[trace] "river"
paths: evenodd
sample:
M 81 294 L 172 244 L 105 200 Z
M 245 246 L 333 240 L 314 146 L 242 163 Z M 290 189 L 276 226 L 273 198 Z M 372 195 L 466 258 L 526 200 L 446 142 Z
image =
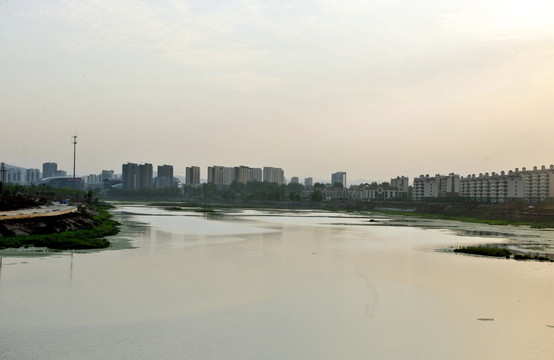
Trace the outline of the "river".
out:
M 198 213 L 193 210 L 171 211 L 155 207 L 120 205 L 112 212 L 123 225 L 121 233 L 113 238 L 114 248 L 109 250 L 53 254 L 48 256 L 32 253 L 23 256 L 0 251 L 0 359 L 385 359 L 545 359 L 554 357 L 554 263 L 527 262 L 462 255 L 436 250 L 460 245 L 509 241 L 508 237 L 463 236 L 448 227 L 382 226 L 388 219 L 357 215 L 310 211 L 240 210 L 211 214 Z M 505 234 L 517 232 L 516 228 L 479 225 L 480 230 Z M 541 232 L 546 241 L 554 241 L 551 233 Z

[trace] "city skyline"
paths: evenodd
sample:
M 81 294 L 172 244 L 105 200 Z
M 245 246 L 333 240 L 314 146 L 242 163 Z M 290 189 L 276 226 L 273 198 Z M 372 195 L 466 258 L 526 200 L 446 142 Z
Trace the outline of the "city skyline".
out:
M 206 177 L 201 177 L 201 169 L 196 166 L 187 166 L 185 176 L 176 174 L 174 178 L 180 178 L 180 185 L 195 185 L 206 183 L 214 183 L 218 185 L 230 185 L 234 180 L 244 183 L 252 181 L 274 182 L 280 184 L 299 183 L 298 176 L 284 177 L 284 169 L 270 167 L 256 168 L 241 165 L 232 167 L 216 166 L 208 166 Z M 552 173 L 554 169 L 554 164 L 544 165 L 537 166 L 516 168 L 505 170 L 463 174 L 452 172 L 447 175 L 438 173 L 432 174 L 422 174 L 412 177 L 414 187 L 416 187 L 416 182 L 429 181 L 433 182 L 437 179 L 447 179 L 448 182 L 442 183 L 445 188 L 458 187 L 450 179 L 456 178 L 458 183 L 462 181 L 484 180 L 502 178 L 507 174 L 530 173 Z M 173 182 L 173 174 L 174 166 L 165 164 L 157 166 L 158 171 L 154 173 L 152 164 L 139 164 L 127 162 L 122 165 L 122 173 L 116 173 L 112 170 L 103 169 L 100 173 L 85 175 L 77 175 L 78 178 L 88 179 L 93 179 L 92 184 L 102 183 L 98 179 L 125 178 L 126 167 L 132 166 L 139 170 L 143 168 L 147 169 L 150 184 L 145 187 L 160 188 L 177 185 L 179 181 Z M 400 189 L 404 192 L 408 191 L 410 177 L 402 175 L 387 180 L 362 178 L 347 180 L 346 172 L 341 171 L 330 174 L 330 182 L 323 178 L 316 178 L 315 182 L 319 182 L 326 185 L 331 186 L 335 183 L 341 183 L 347 187 L 368 184 L 378 184 L 387 183 L 394 188 Z M 7 183 L 13 183 L 28 184 L 31 178 L 31 183 L 48 177 L 38 169 L 26 168 L 2 162 L 2 169 L 19 169 L 13 173 L 8 172 Z M 52 177 L 69 177 L 64 170 L 53 171 Z M 43 166 L 43 170 L 47 168 L 57 169 L 57 162 L 45 162 Z M 312 187 L 315 180 L 311 177 L 303 179 L 306 187 Z M 141 188 L 142 184 L 138 186 L 128 184 L 123 187 L 132 188 Z M 420 189 L 422 194 L 430 189 Z M 133 170 L 133 174 L 137 174 L 137 170 Z M 554 186 L 550 192 L 554 194 Z M 449 193 L 445 189 L 443 193 Z M 419 195 L 419 199 L 425 196 Z M 440 189 L 435 188 L 435 192 Z
M 327 179 L 334 169 L 346 169 L 349 178 L 385 180 L 401 174 L 414 178 L 422 174 L 481 173 L 551 163 L 552 153 L 554 72 L 551 65 L 554 3 L 534 1 L 430 1 L 426 3 L 333 1 L 295 3 L 259 2 L 145 1 L 141 2 L 93 0 L 35 2 L 24 0 L 0 5 L 1 38 L 0 111 L 3 138 L 0 144 L 1 161 L 28 168 L 39 168 L 43 162 L 52 161 L 71 174 L 73 158 L 72 134 L 78 135 L 76 172 L 82 176 L 106 169 L 117 169 L 125 162 L 173 164 L 176 174 L 183 176 L 186 167 L 193 163 L 203 169 L 214 164 L 246 164 L 253 167 L 280 166 L 288 177 Z

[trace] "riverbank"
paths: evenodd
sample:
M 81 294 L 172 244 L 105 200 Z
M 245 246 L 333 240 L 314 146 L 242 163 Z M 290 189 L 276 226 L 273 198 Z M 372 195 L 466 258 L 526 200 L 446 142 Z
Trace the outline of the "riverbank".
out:
M 76 250 L 105 248 L 111 245 L 104 237 L 117 234 L 119 224 L 111 219 L 111 214 L 103 207 L 81 207 L 77 211 L 54 216 L 50 216 L 27 218 L 6 219 L 0 221 L 0 249 L 28 247 L 43 247 L 54 250 Z
M 266 202 L 242 203 L 238 206 L 232 206 L 228 203 L 204 203 L 156 202 L 147 205 L 161 207 L 171 211 L 190 211 L 224 215 L 229 209 L 247 209 L 293 211 L 304 210 L 328 211 L 367 217 L 372 226 L 403 227 L 417 227 L 427 229 L 445 229 L 462 236 L 475 236 L 507 239 L 506 243 L 496 244 L 483 242 L 482 247 L 493 250 L 481 252 L 476 255 L 491 256 L 499 249 L 510 254 L 509 258 L 520 260 L 554 261 L 554 244 L 550 239 L 553 215 L 549 215 L 547 206 L 530 207 L 523 203 L 493 205 L 473 204 L 418 203 L 398 202 L 361 203 L 361 204 L 329 202 L 315 208 L 303 207 L 297 202 L 295 208 L 272 202 L 268 207 Z M 454 248 L 439 249 L 442 250 L 473 254 L 477 253 Z M 437 213 L 427 213 L 433 210 Z
M 234 201 L 201 202 L 185 201 L 161 201 L 148 203 L 149 205 L 171 207 L 181 206 L 186 208 L 215 209 L 242 208 L 247 209 L 264 209 L 320 210 L 348 212 L 377 213 L 388 215 L 398 215 L 440 220 L 450 220 L 497 225 L 507 225 L 530 226 L 534 228 L 554 228 L 554 204 L 546 202 L 531 205 L 524 202 L 515 202 L 499 204 L 469 203 L 427 202 L 400 201 L 380 202 L 358 202 L 346 200 L 338 200 L 326 202 L 294 201 Z

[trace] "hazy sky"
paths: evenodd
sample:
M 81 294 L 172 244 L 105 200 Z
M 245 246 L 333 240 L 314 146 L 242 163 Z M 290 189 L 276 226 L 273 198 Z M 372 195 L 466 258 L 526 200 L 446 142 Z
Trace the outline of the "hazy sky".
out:
M 205 178 L 207 165 L 283 167 L 286 176 L 329 178 L 332 172 L 346 170 L 350 179 L 386 180 L 391 177 L 454 172 L 464 174 L 554 164 L 554 1 L 463 0 L 389 1 L 354 0 L 280 1 L 235 0 L 151 1 L 87 0 L 68 1 L 39 0 L 0 0 L 0 160 L 16 166 L 39 168 L 44 161 L 58 162 L 59 167 L 71 173 L 73 157 L 71 135 L 77 133 L 77 174 L 85 175 L 109 168 L 121 173 L 121 163 L 130 162 L 174 165 L 176 174 L 184 174 L 186 166 L 199 165 Z

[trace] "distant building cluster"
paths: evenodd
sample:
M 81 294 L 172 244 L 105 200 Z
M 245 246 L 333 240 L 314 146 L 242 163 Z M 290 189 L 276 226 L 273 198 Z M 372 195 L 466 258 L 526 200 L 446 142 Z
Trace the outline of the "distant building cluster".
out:
M 284 171 L 280 168 L 271 167 L 257 168 L 252 168 L 245 166 L 229 167 L 215 166 L 208 167 L 208 183 L 212 183 L 218 186 L 229 186 L 235 181 L 246 184 L 247 182 L 254 181 L 276 183 L 280 185 L 285 183 Z
M 40 179 L 40 170 L 36 169 L 27 169 L 19 167 L 9 165 L 2 163 L 2 169 L 0 170 L 5 183 L 8 184 L 20 184 L 22 185 L 33 184 Z
M 510 170 L 507 174 L 503 171 L 499 174 L 492 172 L 489 176 L 489 173 L 474 175 L 469 175 L 460 179 L 460 196 L 477 201 L 486 202 L 503 202 L 510 200 L 543 201 L 554 196 L 554 165 L 550 165 L 549 169 L 543 166 L 540 169 L 535 166 L 532 170 L 527 170 L 524 166 L 520 171 L 517 167 L 514 171 Z
M 422 175 L 414 180 L 412 196 L 413 200 L 423 200 L 437 198 L 459 197 L 470 201 L 500 203 L 516 200 L 535 201 L 544 201 L 554 196 L 554 164 L 547 168 L 543 165 L 540 169 L 535 166 L 531 171 L 526 168 L 511 170 L 507 172 L 503 171 L 498 174 L 494 172 L 476 175 L 472 174 L 465 177 L 456 174 L 428 176 L 430 175 Z
M 315 191 L 321 192 L 324 200 L 347 199 L 358 201 L 379 201 L 401 199 L 407 199 L 409 195 L 409 178 L 404 176 L 391 179 L 390 183 L 385 183 L 379 184 L 375 182 L 371 184 L 367 184 L 353 185 L 348 188 L 344 186 L 341 180 L 346 181 L 346 172 L 339 172 L 332 174 L 331 180 L 332 184 L 327 184 L 321 187 L 307 186 L 303 189 L 302 197 L 310 198 Z M 340 186 L 335 185 L 340 184 Z
M 59 170 L 58 171 L 56 163 L 47 163 L 43 164 L 43 171 L 41 177 L 41 171 L 38 169 L 32 169 L 24 168 L 3 163 L 0 163 L 0 180 L 2 183 L 9 184 L 30 185 L 37 184 L 42 180 L 46 178 L 59 177 L 63 177 L 67 175 L 65 171 Z
M 536 202 L 554 198 L 554 165 L 531 169 L 524 168 L 507 171 L 475 174 L 463 176 L 453 173 L 446 175 L 424 175 L 414 178 L 411 187 L 408 177 L 400 176 L 390 179 L 390 182 L 365 184 L 347 186 L 347 172 L 339 171 L 331 174 L 330 183 L 315 183 L 312 177 L 304 178 L 302 197 L 309 198 L 318 191 L 324 200 L 347 199 L 358 201 L 374 201 L 404 199 L 410 199 L 416 201 L 454 199 L 464 199 L 468 201 L 500 203 L 517 200 Z M 156 174 L 151 163 L 140 164 L 128 162 L 122 165 L 121 176 L 112 170 L 104 170 L 99 174 L 91 174 L 85 177 L 71 177 L 54 162 L 45 162 L 42 166 L 42 172 L 38 169 L 29 169 L 1 163 L 0 180 L 3 184 L 37 185 L 107 190 L 114 188 L 133 190 L 175 188 L 180 187 L 180 181 L 174 174 L 173 165 L 158 165 Z M 254 168 L 242 165 L 231 167 L 213 165 L 207 168 L 207 183 L 216 185 L 220 189 L 229 187 L 234 181 L 245 184 L 252 181 L 267 182 L 283 185 L 287 183 L 283 169 L 276 167 Z M 193 187 L 201 186 L 201 169 L 197 166 L 185 167 L 185 185 Z M 292 176 L 289 183 L 301 185 L 299 177 Z
M 177 179 L 174 179 L 173 166 L 169 165 L 163 165 L 157 166 L 157 175 L 154 179 L 153 172 L 153 165 L 149 163 L 142 164 L 130 163 L 122 164 L 122 189 L 129 190 L 140 190 L 158 188 L 158 189 L 163 188 L 177 187 L 178 185 Z

